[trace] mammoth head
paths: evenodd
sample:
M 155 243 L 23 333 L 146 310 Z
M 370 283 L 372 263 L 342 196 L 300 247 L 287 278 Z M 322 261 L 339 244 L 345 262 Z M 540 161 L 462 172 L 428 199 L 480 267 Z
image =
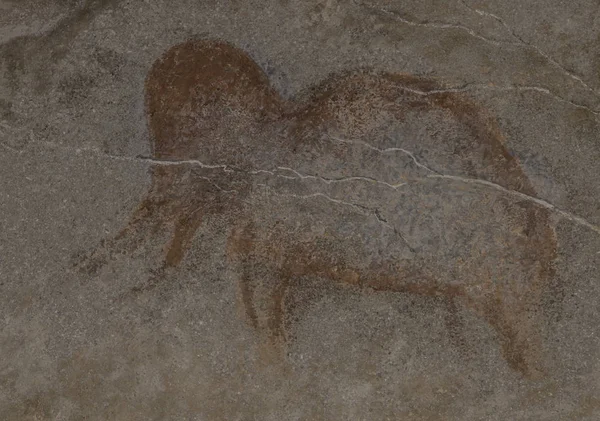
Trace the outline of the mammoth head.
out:
M 237 133 L 250 133 L 253 125 L 262 120 L 276 116 L 280 110 L 280 102 L 270 86 L 266 75 L 246 53 L 224 42 L 209 40 L 184 43 L 172 48 L 160 59 L 155 62 L 146 78 L 146 104 L 153 145 L 153 153 L 156 158 L 171 159 L 192 159 L 195 152 L 205 157 L 215 139 L 233 139 Z

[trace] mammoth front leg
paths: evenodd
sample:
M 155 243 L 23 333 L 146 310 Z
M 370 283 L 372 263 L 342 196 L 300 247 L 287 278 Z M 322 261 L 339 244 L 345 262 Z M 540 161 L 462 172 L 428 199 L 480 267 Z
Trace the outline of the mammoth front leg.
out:
M 167 269 L 177 267 L 181 262 L 190 246 L 196 232 L 202 223 L 202 205 L 194 211 L 187 209 L 178 209 L 174 219 L 173 233 L 171 238 L 164 248 L 164 259 L 159 267 L 153 271 L 153 275 L 143 283 L 132 288 L 131 291 L 134 295 L 148 291 L 157 286 L 165 277 Z
M 76 259 L 74 266 L 83 272 L 90 274 L 95 274 L 105 265 L 120 255 L 125 255 L 129 256 L 136 252 L 144 243 L 149 241 L 163 229 L 165 222 L 162 215 L 169 206 L 168 202 L 152 196 L 148 194 L 139 205 L 130 218 L 127 226 L 120 231 L 113 237 L 101 240 L 100 244 L 95 248 L 86 254 Z
M 151 188 L 130 218 L 126 226 L 113 237 L 102 240 L 98 247 L 76 260 L 74 266 L 85 273 L 93 274 L 106 264 L 120 255 L 130 256 L 144 245 L 150 245 L 158 240 L 165 231 L 173 230 L 173 236 L 165 250 L 165 258 L 162 266 L 176 266 L 181 260 L 202 220 L 204 204 L 211 201 L 206 196 L 207 190 L 206 181 L 202 179 L 194 181 L 188 174 L 189 170 L 182 166 L 156 166 L 151 168 L 152 176 L 152 183 Z
M 165 250 L 164 267 L 174 267 L 179 265 L 190 246 L 196 232 L 202 224 L 203 215 L 202 208 L 202 204 L 198 204 L 198 207 L 194 209 L 182 209 L 176 219 L 174 225 L 174 230 L 172 238 L 167 245 Z

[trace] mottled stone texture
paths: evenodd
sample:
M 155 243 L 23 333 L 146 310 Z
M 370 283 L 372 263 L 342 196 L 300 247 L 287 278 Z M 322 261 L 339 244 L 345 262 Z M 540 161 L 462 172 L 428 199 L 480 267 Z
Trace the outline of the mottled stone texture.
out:
M 474 1 L 286 1 L 0 0 L 0 420 L 596 420 L 600 419 L 600 8 L 597 0 Z

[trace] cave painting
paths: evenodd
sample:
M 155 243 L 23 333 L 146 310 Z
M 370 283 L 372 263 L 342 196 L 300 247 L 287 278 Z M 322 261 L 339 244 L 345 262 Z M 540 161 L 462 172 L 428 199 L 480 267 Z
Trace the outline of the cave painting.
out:
M 428 297 L 447 304 L 449 309 L 463 306 L 489 324 L 496 333 L 502 355 L 510 367 L 527 377 L 542 373 L 538 324 L 545 317 L 542 293 L 552 287 L 556 240 L 548 210 L 525 198 L 536 193 L 516 159 L 507 152 L 496 120 L 466 97 L 423 77 L 363 70 L 335 75 L 290 99 L 281 98 L 259 66 L 245 52 L 223 41 L 195 40 L 171 47 L 152 67 L 145 82 L 147 116 L 152 141 L 151 188 L 122 231 L 106 240 L 79 264 L 92 273 L 117 254 L 131 254 L 142 245 L 164 246 L 163 262 L 157 263 L 157 272 L 180 266 L 198 230 L 208 221 L 227 221 L 226 259 L 239 281 L 240 300 L 248 322 L 276 348 L 291 340 L 294 322 L 312 296 L 292 293 L 302 283 L 346 285 L 360 293 L 384 292 Z M 157 244 L 166 230 L 171 234 L 166 244 Z

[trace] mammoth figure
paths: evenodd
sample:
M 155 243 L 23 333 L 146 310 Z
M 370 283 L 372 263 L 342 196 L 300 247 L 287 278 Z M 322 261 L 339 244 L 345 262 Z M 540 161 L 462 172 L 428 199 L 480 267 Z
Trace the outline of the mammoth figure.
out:
M 181 264 L 197 230 L 210 217 L 227 220 L 227 259 L 240 282 L 240 295 L 248 321 L 276 347 L 290 340 L 293 322 L 310 297 L 289 293 L 308 279 L 315 285 L 342 284 L 359 291 L 424 295 L 453 306 L 465 306 L 495 329 L 503 356 L 511 367 L 529 377 L 543 372 L 536 326 L 545 315 L 541 310 L 543 289 L 552 281 L 556 242 L 549 211 L 527 198 L 536 194 L 516 159 L 507 152 L 496 121 L 460 93 L 444 89 L 431 80 L 408 75 L 365 71 L 335 75 L 292 100 L 282 98 L 270 84 L 267 76 L 245 52 L 222 41 L 200 40 L 173 46 L 152 67 L 146 81 L 146 106 L 152 142 L 151 188 L 124 229 L 87 256 L 82 264 L 92 272 L 116 254 L 131 253 L 144 243 L 151 244 L 165 228 L 173 234 L 164 249 L 163 271 Z

